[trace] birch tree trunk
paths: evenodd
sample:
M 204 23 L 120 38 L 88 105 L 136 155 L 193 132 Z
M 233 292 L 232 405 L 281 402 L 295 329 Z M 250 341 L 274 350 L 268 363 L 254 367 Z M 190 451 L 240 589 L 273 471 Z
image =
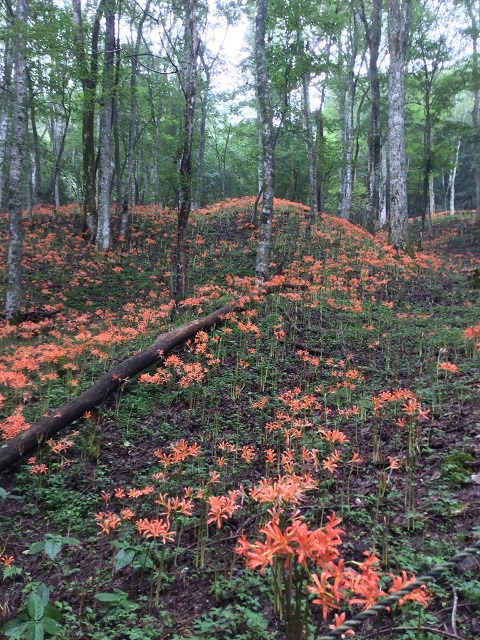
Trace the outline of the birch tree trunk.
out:
M 175 300 L 185 299 L 187 279 L 187 228 L 192 202 L 192 150 L 195 108 L 197 85 L 199 46 L 200 44 L 197 27 L 197 0 L 185 0 L 186 17 L 185 32 L 185 39 L 188 51 L 188 59 L 185 76 L 182 82 L 182 89 L 185 101 L 184 122 L 184 136 L 182 154 L 180 164 L 180 203 L 177 224 L 177 243 L 175 255 L 176 271 L 175 292 Z
M 49 128 L 49 132 L 52 144 L 53 161 L 52 166 L 52 189 L 54 196 L 54 205 L 55 209 L 60 206 L 60 166 L 71 116 L 71 103 L 64 107 L 65 122 L 62 128 L 60 121 L 59 106 L 52 104 L 51 107 L 52 114 Z
M 389 155 L 390 222 L 391 244 L 398 251 L 406 249 L 408 241 L 408 215 L 404 121 L 405 102 L 404 97 L 404 75 L 406 48 L 408 42 L 412 11 L 412 0 L 388 0 L 388 37 L 390 58 L 388 92 L 389 98 L 388 129 Z
M 8 158 L 6 141 L 8 133 L 12 74 L 12 68 L 13 62 L 11 48 L 11 42 L 7 41 L 5 45 L 4 61 L 3 82 L 4 91 L 0 91 L 0 211 L 4 211 L 4 201 L 7 200 L 5 192 L 7 171 L 7 160 Z
M 254 53 L 256 77 L 256 88 L 260 114 L 263 161 L 263 196 L 259 227 L 259 236 L 255 267 L 255 273 L 258 280 L 264 281 L 269 279 L 269 266 L 275 181 L 273 121 L 268 82 L 265 37 L 268 0 L 256 0 L 255 49 Z
M 459 153 L 460 149 L 461 142 L 459 138 L 457 144 L 454 164 L 452 170 L 451 168 L 449 184 L 450 188 L 450 214 L 454 216 L 455 210 L 455 183 L 458 164 Z
M 114 93 L 112 101 L 112 129 L 114 152 L 113 150 L 114 160 L 114 168 L 116 187 L 116 213 L 120 213 L 123 201 L 122 194 L 122 173 L 120 154 L 120 141 L 118 111 L 118 88 L 120 80 L 120 70 L 121 66 L 120 51 L 120 38 L 117 31 L 115 72 L 114 89 Z M 118 14 L 118 30 L 120 24 L 121 16 Z
M 341 191 L 339 199 L 339 216 L 350 221 L 351 214 L 354 174 L 354 107 L 356 88 L 356 79 L 355 68 L 358 52 L 358 19 L 356 9 L 353 7 L 352 18 L 352 27 L 349 40 L 347 85 L 345 94 L 342 81 L 340 88 L 341 93 L 340 114 L 340 127 L 344 127 L 343 136 L 340 132 L 341 140 L 341 147 L 343 147 L 341 177 L 339 188 Z
M 96 247 L 98 251 L 108 251 L 111 243 L 110 196 L 110 185 L 112 173 L 111 157 L 112 137 L 112 101 L 115 78 L 115 25 L 114 0 L 107 0 L 105 15 L 106 22 L 105 31 L 105 49 L 102 87 L 103 97 L 103 103 L 100 118 L 100 124 L 99 147 L 100 151 L 99 174 L 99 195 L 98 218 L 96 237 Z
M 366 227 L 368 231 L 374 232 L 375 228 L 380 226 L 380 206 L 381 156 L 380 96 L 380 88 L 378 68 L 378 62 L 381 38 L 382 22 L 382 0 L 371 0 L 371 12 L 369 17 L 365 9 L 365 0 L 361 4 L 361 16 L 364 26 L 366 39 L 369 52 L 369 65 L 368 69 L 371 105 L 368 138 L 368 188 L 366 212 Z
M 312 121 L 309 96 L 309 78 L 306 74 L 302 79 L 302 105 L 303 125 L 305 140 L 307 148 L 308 169 L 309 181 L 310 227 L 316 223 L 318 213 L 317 182 L 317 148 L 314 140 L 312 128 Z
M 476 211 L 475 222 L 480 225 L 480 124 L 479 120 L 480 100 L 480 80 L 479 57 L 478 44 L 480 15 L 476 15 L 476 11 L 480 12 L 480 3 L 473 2 L 467 4 L 467 9 L 471 22 L 471 34 L 473 46 L 472 68 L 472 72 L 474 99 L 474 104 L 472 112 L 472 116 L 474 135 L 474 154 L 475 174 L 476 196 Z
M 23 243 L 22 206 L 22 169 L 26 161 L 26 147 L 27 129 L 26 106 L 27 85 L 26 68 L 24 53 L 28 12 L 28 0 L 17 0 L 15 21 L 16 25 L 16 34 L 13 41 L 14 55 L 14 94 L 13 133 L 11 149 L 9 208 L 9 239 L 7 261 L 7 283 L 5 301 L 5 311 L 8 322 L 12 324 L 19 324 L 21 320 L 21 294 Z
M 435 204 L 434 180 L 434 173 L 429 173 L 429 211 L 428 215 L 429 227 L 429 233 L 432 235 L 433 230 L 432 225 L 432 216 L 435 212 L 436 207 Z
M 207 78 L 200 106 L 200 120 L 199 143 L 198 154 L 197 177 L 195 200 L 193 207 L 195 211 L 202 206 L 203 198 L 203 183 L 205 164 L 205 152 L 206 130 L 206 122 L 209 93 L 209 75 L 207 72 Z
M 387 222 L 387 186 L 388 178 L 387 155 L 386 143 L 384 142 L 381 146 L 381 169 L 380 174 L 379 197 L 379 228 L 382 229 Z
M 33 140 L 33 151 L 34 155 L 33 172 L 34 179 L 33 182 L 33 203 L 35 204 L 41 201 L 42 195 L 42 176 L 40 152 L 40 141 L 37 128 L 35 103 L 33 87 L 30 76 L 27 68 L 27 80 L 30 108 L 30 118 Z
M 123 199 L 121 219 L 119 234 L 120 238 L 126 238 L 129 226 L 129 209 L 132 198 L 132 184 L 134 161 L 134 150 L 136 121 L 137 99 L 136 91 L 137 81 L 138 58 L 143 34 L 143 26 L 150 8 L 151 0 L 147 0 L 147 4 L 139 22 L 136 40 L 131 63 L 130 96 L 130 116 L 125 180 L 123 194 Z
M 345 188 L 346 170 L 345 160 L 346 154 L 346 92 L 344 86 L 344 78 L 339 75 L 338 80 L 338 106 L 339 128 L 339 140 L 340 162 L 337 203 L 337 215 L 341 217 L 343 209 L 343 201 Z M 338 51 L 339 61 L 343 62 L 343 48 L 342 35 L 340 34 L 338 42 Z

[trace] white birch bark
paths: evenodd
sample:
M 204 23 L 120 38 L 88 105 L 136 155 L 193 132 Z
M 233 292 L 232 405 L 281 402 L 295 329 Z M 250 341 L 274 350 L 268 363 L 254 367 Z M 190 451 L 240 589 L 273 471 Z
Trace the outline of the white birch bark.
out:
M 450 185 L 449 183 L 450 189 L 450 214 L 454 216 L 455 210 L 455 186 L 456 176 L 458 165 L 459 154 L 461 143 L 460 138 L 457 143 L 456 151 L 455 156 L 455 161 L 450 173 Z
M 471 22 L 471 29 L 473 49 L 472 63 L 472 67 L 474 102 L 472 113 L 472 118 L 474 133 L 474 154 L 475 174 L 476 196 L 476 213 L 475 220 L 478 225 L 480 222 L 480 112 L 480 80 L 479 57 L 478 45 L 480 13 L 480 2 L 467 3 L 467 9 Z
M 14 93 L 13 136 L 11 150 L 10 182 L 9 219 L 9 239 L 7 261 L 7 283 L 5 301 L 6 319 L 13 324 L 21 323 L 21 294 L 23 243 L 22 208 L 22 170 L 25 163 L 26 155 L 27 121 L 26 116 L 26 101 L 27 89 L 26 66 L 23 52 L 26 40 L 25 32 L 27 24 L 28 0 L 17 0 L 16 15 L 17 28 L 14 40 Z
M 432 223 L 432 216 L 435 212 L 435 203 L 434 180 L 434 174 L 431 172 L 428 177 L 428 190 L 429 194 L 428 217 L 429 233 L 431 236 L 433 232 Z
M 364 0 L 360 4 L 361 16 L 365 30 L 365 35 L 369 52 L 369 66 L 368 71 L 370 90 L 370 104 L 371 102 L 368 142 L 369 153 L 368 158 L 368 188 L 366 212 L 366 228 L 372 233 L 380 224 L 380 192 L 382 152 L 381 147 L 380 102 L 380 88 L 378 66 L 378 61 L 382 29 L 382 0 L 372 0 L 370 13 L 366 11 Z
M 115 75 L 114 59 L 115 53 L 115 15 L 112 10 L 111 3 L 107 1 L 105 16 L 106 20 L 105 33 L 105 47 L 102 89 L 103 89 L 103 105 L 100 117 L 100 130 L 99 143 L 100 151 L 98 217 L 96 239 L 96 247 L 98 251 L 108 251 L 111 243 L 110 205 L 110 187 L 112 171 L 111 155 L 112 139 L 112 93 L 114 85 Z
M 390 224 L 391 244 L 398 251 L 406 249 L 408 241 L 408 218 L 404 121 L 405 102 L 404 95 L 404 76 L 406 48 L 408 41 L 412 10 L 412 0 L 388 0 L 388 37 L 390 58 L 388 91 L 389 99 L 388 126 L 390 202 Z
M 266 47 L 265 40 L 268 0 L 257 0 L 256 5 L 255 52 L 256 87 L 261 123 L 263 159 L 264 186 L 259 228 L 259 237 L 256 256 L 255 271 L 256 276 L 259 281 L 268 281 L 273 210 L 275 180 L 274 159 L 274 146 L 272 110 L 269 93 L 266 57 Z
M 378 223 L 381 230 L 387 222 L 387 182 L 388 178 L 387 157 L 387 150 L 385 142 L 381 147 L 381 165 L 379 191 L 379 218 Z
M 341 117 L 341 123 L 344 127 L 344 133 L 341 137 L 341 143 L 343 142 L 344 150 L 344 154 L 342 158 L 342 179 L 340 187 L 342 189 L 340 211 L 340 217 L 350 221 L 351 214 L 354 173 L 354 109 L 356 86 L 355 68 L 358 52 L 358 18 L 355 8 L 352 15 L 353 23 L 350 38 L 348 56 L 348 67 L 347 90 L 346 97 L 342 99 L 341 109 L 344 112 Z
M 317 160 L 316 147 L 313 135 L 309 93 L 309 78 L 306 74 L 302 79 L 302 104 L 303 126 L 305 139 L 307 150 L 309 185 L 310 225 L 314 224 L 317 219 L 318 213 L 317 182 Z
M 3 81 L 4 91 L 0 92 L 0 211 L 3 211 L 4 199 L 6 183 L 7 159 L 8 161 L 7 146 L 6 142 L 8 134 L 9 122 L 9 112 L 11 91 L 12 71 L 13 62 L 11 48 L 11 43 L 7 41 L 5 48 L 4 60 Z

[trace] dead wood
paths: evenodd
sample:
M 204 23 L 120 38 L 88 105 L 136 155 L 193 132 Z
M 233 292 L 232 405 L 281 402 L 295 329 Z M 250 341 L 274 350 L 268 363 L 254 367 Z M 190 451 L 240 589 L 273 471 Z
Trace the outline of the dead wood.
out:
M 207 331 L 220 323 L 227 314 L 258 298 L 258 294 L 251 294 L 222 307 L 206 316 L 192 321 L 158 336 L 150 346 L 118 364 L 104 375 L 86 391 L 32 424 L 29 428 L 5 443 L 0 449 L 0 473 L 20 460 L 22 456 L 30 454 L 35 451 L 48 439 L 83 416 L 85 412 L 95 408 L 119 388 L 123 381 L 132 378 L 155 363 L 160 358 L 169 354 L 172 350 L 181 345 L 201 331 Z M 261 294 L 269 293 L 281 289 L 282 285 L 263 287 Z

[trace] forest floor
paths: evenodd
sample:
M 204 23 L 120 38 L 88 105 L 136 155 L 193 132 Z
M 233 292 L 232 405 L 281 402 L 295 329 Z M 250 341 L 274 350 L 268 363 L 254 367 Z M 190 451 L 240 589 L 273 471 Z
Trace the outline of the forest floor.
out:
M 276 201 L 272 268 L 279 290 L 250 303 L 134 380 L 123 380 L 119 392 L 65 430 L 38 453 L 0 476 L 0 621 L 6 637 L 113 640 L 236 638 L 240 640 L 316 638 L 347 616 L 478 539 L 480 535 L 480 291 L 473 273 L 480 263 L 480 231 L 469 212 L 434 216 L 434 234 L 424 242 L 423 251 L 397 258 L 381 232 L 374 237 L 344 221 L 322 214 L 314 231 L 307 228 L 305 208 L 293 203 Z M 130 238 L 103 255 L 82 240 L 77 207 L 37 210 L 25 236 L 25 321 L 18 329 L 0 322 L 0 435 L 5 441 L 86 389 L 113 366 L 153 342 L 156 336 L 256 289 L 253 273 L 257 234 L 251 223 L 253 197 L 214 205 L 191 216 L 190 297 L 176 309 L 169 300 L 171 242 L 175 237 L 175 214 L 153 207 L 137 207 Z M 480 635 L 480 559 L 469 558 L 443 581 L 423 592 L 358 631 L 358 637 L 476 640 Z M 5 216 L 0 221 L 0 264 L 5 264 L 7 229 Z

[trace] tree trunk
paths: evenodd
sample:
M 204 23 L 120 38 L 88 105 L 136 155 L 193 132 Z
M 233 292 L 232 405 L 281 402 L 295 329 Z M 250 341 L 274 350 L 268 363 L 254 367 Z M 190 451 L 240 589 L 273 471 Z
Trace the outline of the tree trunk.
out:
M 178 213 L 177 228 L 176 264 L 175 299 L 180 300 L 185 298 L 187 285 L 187 228 L 192 202 L 192 151 L 195 107 L 197 83 L 199 44 L 199 38 L 197 28 L 197 0 L 186 0 L 186 7 L 185 41 L 188 46 L 188 62 L 185 76 L 182 83 L 182 88 L 185 100 L 183 148 L 180 163 L 180 204 Z
M 386 143 L 384 142 L 381 146 L 381 159 L 380 174 L 379 197 L 379 228 L 382 229 L 387 222 L 387 189 L 388 179 L 387 156 L 387 152 Z
M 454 216 L 455 210 L 455 186 L 456 174 L 458 166 L 458 161 L 461 142 L 459 138 L 457 144 L 454 164 L 450 174 L 450 214 Z
M 60 164 L 63 153 L 71 115 L 71 104 L 65 110 L 65 123 L 63 128 L 60 133 L 60 125 L 53 114 L 50 129 L 50 134 L 52 142 L 53 159 L 52 176 L 52 187 L 54 195 L 54 203 L 55 209 L 60 206 Z M 52 104 L 52 112 L 55 113 L 55 108 Z
M 258 144 L 257 151 L 257 174 L 258 190 L 258 194 L 263 194 L 264 184 L 264 156 L 262 136 L 262 128 L 260 111 L 258 109 L 257 114 L 257 124 L 258 128 L 257 133 L 257 140 Z M 254 225 L 257 226 L 257 220 Z
M 435 204 L 434 178 L 434 174 L 431 172 L 429 175 L 429 203 L 428 214 L 429 234 L 431 235 L 433 234 L 432 221 L 432 216 L 435 212 L 436 207 Z
M 0 212 L 4 212 L 4 204 L 7 199 L 5 192 L 6 190 L 8 158 L 8 148 L 6 143 L 9 129 L 9 117 L 11 98 L 12 67 L 13 63 L 11 48 L 12 48 L 12 41 L 7 41 L 5 45 L 3 83 L 4 91 L 0 91 Z
M 309 181 L 309 201 L 310 209 L 309 226 L 315 225 L 317 219 L 318 213 L 317 186 L 317 158 L 316 147 L 313 135 L 311 117 L 309 94 L 309 77 L 305 75 L 302 79 L 302 105 L 303 125 L 305 140 L 307 148 L 308 169 Z
M 480 222 L 480 124 L 479 120 L 480 100 L 480 80 L 479 57 L 478 45 L 480 16 L 477 16 L 474 11 L 475 7 L 475 3 L 467 3 L 467 8 L 471 21 L 471 30 L 473 46 L 472 68 L 472 72 L 474 99 L 474 104 L 472 112 L 473 129 L 474 137 L 474 155 L 475 175 L 476 197 L 476 213 L 475 220 L 478 225 Z M 480 2 L 477 9 L 480 11 Z
M 256 5 L 255 54 L 256 86 L 261 124 L 261 132 L 263 159 L 263 196 L 259 227 L 259 236 L 255 267 L 255 273 L 258 280 L 264 281 L 269 279 L 269 267 L 275 180 L 274 155 L 273 121 L 268 82 L 265 39 L 266 29 L 267 8 L 268 0 L 257 0 Z
M 351 215 L 354 175 L 354 116 L 354 107 L 356 88 L 356 83 L 355 68 L 358 50 L 358 22 L 356 10 L 354 8 L 353 13 L 353 29 L 351 35 L 350 49 L 349 54 L 348 85 L 346 117 L 346 123 L 345 142 L 346 146 L 345 165 L 346 163 L 344 190 L 342 201 L 341 217 L 350 221 Z
M 120 229 L 118 234 L 122 239 L 127 237 L 129 225 L 129 209 L 132 197 L 132 185 L 134 162 L 134 151 L 136 120 L 137 98 L 136 91 L 137 79 L 138 59 L 140 47 L 142 41 L 143 27 L 145 20 L 150 8 L 151 0 L 147 0 L 147 4 L 139 22 L 135 46 L 132 57 L 131 64 L 130 95 L 130 115 L 128 145 L 126 161 L 126 168 Z
M 120 39 L 118 36 L 116 46 L 116 66 L 114 88 L 114 94 L 112 102 L 112 121 L 114 145 L 114 169 L 116 184 L 116 213 L 121 212 L 122 202 L 122 174 L 120 155 L 120 141 L 118 115 L 118 89 L 120 78 L 120 68 L 121 64 L 120 53 Z M 120 24 L 120 15 L 117 20 Z
M 210 90 L 211 76 L 210 70 L 206 64 L 203 49 L 200 54 L 201 56 L 202 64 L 206 78 L 200 108 L 200 122 L 199 141 L 198 154 L 197 177 L 196 192 L 195 197 L 194 210 L 198 210 L 203 204 L 203 184 L 205 164 L 205 152 L 206 128 L 207 110 Z
M 33 203 L 36 204 L 40 202 L 42 198 L 42 177 L 40 151 L 40 142 L 36 122 L 36 112 L 35 107 L 33 87 L 30 76 L 27 68 L 27 79 L 30 107 L 30 118 L 33 140 L 34 161 L 33 174 L 35 178 L 33 182 Z
M 113 10 L 114 5 L 113 0 L 107 0 L 105 15 L 106 22 L 105 31 L 105 49 L 102 88 L 103 94 L 103 104 L 100 119 L 100 129 L 99 144 L 100 152 L 99 175 L 99 196 L 98 219 L 96 238 L 96 247 L 98 251 L 108 251 L 111 243 L 110 192 L 111 175 L 112 119 L 112 101 L 115 79 L 115 14 Z
M 429 214 L 429 190 L 431 170 L 431 124 L 430 101 L 430 87 L 427 85 L 426 89 L 424 111 L 425 120 L 424 125 L 424 167 L 422 209 L 421 238 L 422 239 L 425 227 L 425 219 L 428 215 L 429 232 L 431 233 L 431 217 Z
M 369 155 L 368 160 L 368 189 L 366 211 L 366 229 L 372 233 L 380 226 L 380 213 L 381 153 L 380 96 L 380 88 L 378 68 L 378 61 L 381 38 L 382 22 L 382 0 L 372 0 L 372 9 L 369 21 L 365 9 L 365 3 L 361 2 L 361 17 L 364 25 L 367 44 L 369 51 L 369 66 L 368 70 L 369 78 L 371 107 L 368 140 Z
M 340 106 L 340 124 L 343 129 L 340 134 L 342 155 L 341 156 L 341 178 L 339 186 L 339 216 L 350 221 L 351 214 L 354 174 L 354 107 L 356 88 L 356 76 L 355 69 L 358 51 L 358 19 L 356 9 L 353 7 L 352 18 L 353 24 L 350 33 L 348 52 L 348 70 L 346 90 L 344 81 L 341 79 L 340 92 L 341 97 Z
M 389 178 L 390 200 L 390 222 L 391 244 L 397 251 L 404 250 L 408 242 L 408 216 L 404 122 L 405 101 L 404 96 L 404 74 L 406 49 L 408 41 L 412 10 L 412 0 L 388 0 L 388 35 L 390 59 L 388 91 L 389 97 L 388 136 L 389 146 Z
M 21 294 L 23 243 L 22 206 L 22 170 L 26 160 L 27 123 L 26 112 L 27 81 L 24 54 L 28 13 L 28 0 L 17 0 L 15 21 L 16 25 L 16 34 L 14 38 L 14 94 L 13 135 L 11 147 L 9 216 L 9 238 L 7 262 L 7 283 L 5 301 L 5 311 L 7 320 L 12 324 L 19 324 L 21 320 Z
M 346 166 L 345 162 L 346 152 L 346 108 L 347 102 L 346 97 L 346 93 L 344 85 L 344 80 L 339 71 L 338 82 L 338 106 L 339 128 L 339 148 L 340 162 L 338 188 L 337 203 L 337 215 L 341 217 L 343 209 L 343 201 L 345 189 L 346 173 Z M 338 44 L 339 58 L 343 63 L 343 48 L 342 35 L 340 34 Z
M 86 52 L 81 9 L 81 0 L 72 0 L 73 19 L 76 31 L 77 55 L 80 68 L 80 77 L 83 94 L 82 117 L 82 146 L 83 168 L 83 211 L 82 228 L 83 232 L 88 232 L 90 241 L 94 241 L 97 225 L 96 178 L 95 129 L 95 107 L 98 67 L 98 44 L 100 25 L 100 21 L 103 11 L 105 0 L 100 0 L 96 13 L 93 26 L 91 42 L 91 51 L 89 60 Z

